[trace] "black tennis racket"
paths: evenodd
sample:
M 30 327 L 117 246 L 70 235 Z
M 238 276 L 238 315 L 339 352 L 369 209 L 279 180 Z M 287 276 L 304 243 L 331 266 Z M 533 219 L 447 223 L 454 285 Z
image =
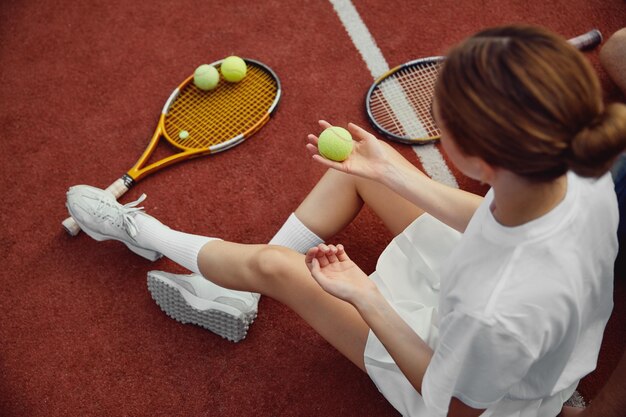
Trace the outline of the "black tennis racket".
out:
M 369 89 L 366 96 L 366 110 L 369 121 L 377 131 L 390 140 L 412 145 L 418 145 L 431 143 L 440 139 L 440 132 L 432 117 L 431 106 L 434 90 L 435 82 L 445 56 L 434 56 L 411 61 L 396 67 L 388 71 L 376 80 Z M 602 36 L 599 30 L 593 29 L 568 41 L 581 50 L 592 49 L 601 43 Z

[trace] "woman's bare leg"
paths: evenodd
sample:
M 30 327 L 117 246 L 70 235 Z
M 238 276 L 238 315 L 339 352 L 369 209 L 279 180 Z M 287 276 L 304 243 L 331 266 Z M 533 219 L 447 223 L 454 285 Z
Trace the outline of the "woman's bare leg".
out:
M 340 352 L 360 368 L 365 371 L 363 356 L 369 328 L 353 306 L 326 293 L 314 280 L 305 264 L 303 255 L 283 247 L 268 245 L 245 245 L 221 241 L 211 241 L 204 246 L 198 256 L 198 266 L 203 276 L 221 286 L 238 290 L 257 292 L 270 297 L 284 304 L 293 310 L 318 332 L 324 338 Z
M 600 52 L 599 58 L 602 65 L 611 78 L 624 94 L 626 94 L 626 27 L 615 32 L 605 43 Z
M 421 209 L 383 185 L 376 182 L 331 169 L 329 169 L 296 210 L 295 213 L 299 220 L 321 238 L 325 240 L 337 234 L 355 218 L 364 204 L 369 206 L 383 222 L 393 235 L 399 234 L 414 220 L 423 213 Z
M 313 279 L 304 262 L 304 256 L 289 249 L 265 245 L 242 245 L 228 242 L 214 241 L 205 245 L 198 255 L 198 266 L 203 276 L 221 286 L 238 290 L 256 292 L 270 297 L 288 306 L 307 322 L 323 337 L 345 356 L 363 370 L 365 369 L 363 356 L 369 328 L 353 306 L 326 293 Z M 381 184 L 334 170 L 329 169 L 295 211 L 296 217 L 315 234 L 323 239 L 327 239 L 338 233 L 356 217 L 364 204 L 368 205 L 381 219 L 392 234 L 397 235 L 423 213 L 421 209 Z

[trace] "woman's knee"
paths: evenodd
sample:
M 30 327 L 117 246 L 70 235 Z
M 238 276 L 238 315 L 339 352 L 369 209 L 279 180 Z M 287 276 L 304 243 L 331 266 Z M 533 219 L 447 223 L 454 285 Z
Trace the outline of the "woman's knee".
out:
M 600 58 L 602 62 L 611 62 L 618 61 L 623 63 L 624 59 L 626 59 L 625 52 L 626 54 L 626 27 L 615 32 L 605 43 L 602 47 L 600 54 Z
M 293 252 L 286 248 L 274 245 L 267 245 L 260 248 L 250 260 L 250 266 L 253 271 L 266 281 L 270 281 L 274 283 L 278 283 L 291 275 L 293 275 L 297 256 Z
M 626 28 L 622 28 L 614 33 L 606 42 L 601 49 L 599 56 L 601 64 L 614 81 L 622 90 L 626 92 L 626 64 Z

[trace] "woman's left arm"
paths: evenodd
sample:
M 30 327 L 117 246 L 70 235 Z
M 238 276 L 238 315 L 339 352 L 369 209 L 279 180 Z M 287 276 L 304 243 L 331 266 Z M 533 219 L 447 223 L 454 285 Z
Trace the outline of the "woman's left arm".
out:
M 391 306 L 376 288 L 366 292 L 353 304 L 392 357 L 403 373 L 417 391 L 422 395 L 422 384 L 424 375 L 433 355 L 433 351 L 412 329 Z M 479 416 L 485 411 L 469 407 L 456 398 L 452 398 L 448 413 L 448 417 L 470 417 Z
M 391 146 L 358 126 L 351 123 L 347 126 L 355 140 L 353 150 L 349 158 L 342 162 L 331 161 L 321 156 L 317 147 L 319 139 L 314 135 L 309 135 L 307 147 L 314 160 L 326 167 L 381 183 L 434 217 L 451 227 L 461 232 L 465 230 L 470 220 L 483 200 L 481 196 L 437 182 L 426 175 Z M 320 126 L 325 129 L 331 126 L 328 122 L 320 121 Z
M 412 329 L 393 308 L 380 292 L 375 284 L 347 255 L 342 245 L 321 245 L 308 251 L 305 261 L 313 277 L 324 290 L 334 296 L 350 303 L 354 306 L 377 337 L 381 341 L 400 369 L 415 389 L 421 394 L 424 375 L 433 355 L 433 351 Z M 485 410 L 477 410 L 466 405 L 459 400 L 453 399 L 450 405 L 449 416 L 455 417 L 478 416 Z

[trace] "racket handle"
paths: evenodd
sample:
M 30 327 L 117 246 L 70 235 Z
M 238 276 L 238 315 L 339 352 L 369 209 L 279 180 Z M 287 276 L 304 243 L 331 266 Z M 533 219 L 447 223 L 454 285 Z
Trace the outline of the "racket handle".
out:
M 130 187 L 128 186 L 125 178 L 120 178 L 108 187 L 107 187 L 106 191 L 109 191 L 114 196 L 116 200 L 118 199 L 127 192 Z
M 577 48 L 582 51 L 593 49 L 601 43 L 603 39 L 601 32 L 597 29 L 594 29 L 586 33 L 572 38 L 568 41 Z
M 78 235 L 80 233 L 81 229 L 72 217 L 67 217 L 62 223 L 62 225 L 65 230 L 69 235 L 74 236 Z
M 107 187 L 106 191 L 108 191 L 117 199 L 127 192 L 129 188 L 124 180 L 124 178 L 120 178 L 108 187 Z M 68 217 L 61 223 L 66 232 L 72 236 L 75 236 L 79 234 L 81 230 L 80 227 L 72 217 Z

